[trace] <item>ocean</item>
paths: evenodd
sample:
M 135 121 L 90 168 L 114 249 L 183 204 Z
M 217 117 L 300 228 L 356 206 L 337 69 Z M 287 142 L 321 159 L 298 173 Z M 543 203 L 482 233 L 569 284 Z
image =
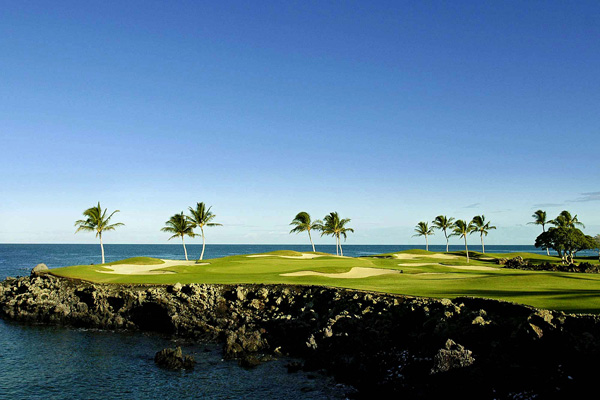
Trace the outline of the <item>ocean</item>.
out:
M 163 399 L 280 399 L 343 399 L 347 389 L 337 384 L 329 377 L 316 373 L 288 373 L 284 365 L 293 360 L 284 358 L 265 363 L 252 370 L 240 368 L 235 361 L 221 359 L 221 345 L 177 340 L 156 334 L 115 332 L 46 326 L 32 326 L 0 320 L 0 399 L 151 399 L 159 397 Z M 50 268 L 101 262 L 99 245 L 84 244 L 0 244 L 0 280 L 10 276 L 26 276 L 37 263 L 44 263 Z M 106 244 L 105 249 L 107 262 L 135 256 L 144 256 L 172 259 L 184 259 L 182 245 L 138 245 Z M 177 372 L 160 369 L 153 362 L 154 354 L 163 348 L 181 346 L 185 353 L 194 355 L 198 363 L 193 371 Z M 259 253 L 283 249 L 310 251 L 309 245 L 206 245 L 205 259 L 241 254 Z M 365 256 L 403 250 L 418 247 L 405 245 L 345 245 L 344 256 Z M 527 252 L 545 253 L 532 246 L 491 246 L 485 246 L 488 253 Z M 199 257 L 201 245 L 187 245 L 190 258 Z M 316 251 L 335 253 L 335 245 L 316 245 Z M 445 251 L 445 246 L 431 245 L 431 251 Z M 450 251 L 463 250 L 462 246 L 451 246 Z M 481 247 L 473 246 L 470 250 L 478 251 Z

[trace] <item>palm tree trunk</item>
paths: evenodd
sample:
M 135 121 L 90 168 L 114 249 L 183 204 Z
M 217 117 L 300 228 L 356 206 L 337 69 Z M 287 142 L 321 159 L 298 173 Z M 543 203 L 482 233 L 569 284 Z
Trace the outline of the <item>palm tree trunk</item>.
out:
M 446 249 L 446 253 L 449 252 L 449 240 L 445 230 L 444 229 L 444 233 L 446 238 L 447 244 Z
M 311 237 L 310 230 L 310 228 L 308 231 L 309 239 L 311 243 L 313 251 L 314 253 L 315 251 L 315 247 Z
M 427 235 L 425 235 L 426 241 L 426 251 L 428 251 L 428 240 Z
M 469 263 L 469 254 L 468 249 L 466 236 L 464 237 L 465 241 L 465 245 L 466 253 L 467 263 Z
M 545 225 L 543 224 L 542 223 L 543 233 L 545 233 Z M 547 253 L 548 257 L 550 255 L 549 250 L 549 248 L 546 248 Z M 600 260 L 600 257 L 599 258 Z
M 335 235 L 336 243 L 336 256 L 339 256 L 339 248 L 337 235 Z
M 186 248 L 184 240 L 184 238 L 182 235 L 182 240 L 184 251 L 186 261 L 188 261 L 187 249 Z
M 341 242 L 341 238 L 338 236 L 339 245 L 340 249 L 340 256 L 343 256 L 343 252 Z
M 485 253 L 485 249 L 484 244 L 483 235 L 481 235 L 482 251 L 482 253 Z
M 105 254 L 102 240 L 102 236 L 100 232 L 99 236 L 101 249 L 102 259 L 102 264 L 106 263 L 105 262 Z
M 201 225 L 201 231 L 203 243 L 202 247 L 202 251 L 199 260 L 202 260 L 203 258 L 204 253 L 205 249 L 205 238 L 203 230 L 203 228 Z

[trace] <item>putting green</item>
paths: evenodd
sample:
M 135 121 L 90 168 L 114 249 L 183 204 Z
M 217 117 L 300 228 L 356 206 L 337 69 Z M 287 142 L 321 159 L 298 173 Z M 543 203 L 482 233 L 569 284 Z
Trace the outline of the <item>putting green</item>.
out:
M 200 263 L 139 257 L 102 265 L 83 265 L 52 269 L 51 273 L 57 276 L 86 280 L 97 283 L 142 284 L 206 283 L 211 284 L 280 284 L 332 286 L 406 295 L 441 298 L 453 298 L 461 296 L 471 296 L 506 300 L 542 308 L 578 313 L 600 313 L 600 274 L 592 274 L 518 270 L 502 268 L 494 262 L 498 258 L 509 258 L 519 255 L 531 262 L 537 263 L 545 261 L 558 262 L 556 257 L 528 253 L 502 254 L 483 254 L 471 252 L 468 264 L 464 252 L 436 253 L 419 250 L 401 252 L 361 258 L 339 257 L 321 253 L 301 253 L 290 251 L 281 251 L 256 255 L 242 255 L 206 260 Z M 597 264 L 597 258 L 577 259 Z

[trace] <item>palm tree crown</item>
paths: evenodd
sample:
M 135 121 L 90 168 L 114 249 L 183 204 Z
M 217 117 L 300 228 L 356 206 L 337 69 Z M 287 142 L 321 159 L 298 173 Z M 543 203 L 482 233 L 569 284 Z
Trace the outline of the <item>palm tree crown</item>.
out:
M 558 227 L 569 227 L 573 228 L 580 225 L 583 229 L 586 226 L 578 220 L 577 215 L 571 216 L 569 211 L 564 210 L 553 220 L 548 222 Z
M 77 220 L 74 225 L 78 227 L 75 233 L 82 231 L 93 231 L 100 240 L 102 259 L 102 264 L 105 263 L 104 251 L 102 239 L 102 233 L 105 231 L 110 231 L 115 229 L 116 227 L 125 225 L 122 223 L 118 223 L 110 224 L 110 220 L 114 214 L 121 211 L 116 210 L 107 217 L 107 209 L 102 210 L 99 201 L 97 206 L 89 208 L 82 213 L 87 219 Z
M 201 230 L 201 234 L 203 241 L 202 251 L 199 260 L 203 259 L 205 248 L 205 240 L 204 227 L 223 226 L 219 223 L 210 222 L 216 217 L 211 211 L 212 206 L 207 208 L 203 202 L 198 202 L 195 209 L 189 206 L 190 215 L 191 214 L 188 218 L 191 223 L 193 228 L 199 227 Z
M 459 238 L 464 238 L 466 252 L 467 262 L 469 262 L 469 256 L 467 242 L 467 235 L 474 231 L 475 228 L 472 223 L 468 223 L 464 220 L 456 220 L 453 227 L 453 232 L 451 236 L 459 236 Z
M 168 239 L 170 240 L 177 237 L 181 237 L 184 249 L 185 259 L 188 260 L 187 252 L 184 240 L 184 236 L 194 237 L 196 236 L 193 231 L 193 225 L 185 215 L 184 215 L 183 210 L 180 214 L 176 214 L 172 216 L 169 220 L 164 223 L 167 225 L 160 230 L 162 231 L 174 234 Z
M 330 235 L 336 237 L 336 255 L 342 255 L 343 257 L 343 252 L 340 239 L 342 235 L 346 240 L 348 232 L 354 232 L 353 228 L 348 228 L 344 226 L 351 220 L 349 219 L 340 219 L 337 212 L 332 212 L 324 217 L 324 221 L 315 221 L 316 227 L 315 229 L 321 230 L 321 236 L 326 235 Z
M 300 233 L 305 231 L 308 232 L 310 242 L 312 246 L 313 252 L 315 252 L 314 244 L 312 240 L 310 230 L 318 230 L 321 225 L 319 220 L 312 222 L 310 215 L 306 212 L 303 211 L 298 213 L 290 224 L 296 226 L 289 233 Z
M 454 219 L 453 217 L 447 218 L 449 217 L 442 215 L 438 215 L 432 222 L 433 227 L 434 227 L 443 231 L 447 242 L 446 251 L 447 253 L 449 250 L 449 239 L 448 241 L 449 235 L 447 234 L 447 230 L 452 229 L 454 225 Z
M 420 221 L 416 226 L 415 230 L 416 234 L 412 237 L 419 236 L 425 236 L 426 242 L 426 251 L 428 251 L 428 241 L 427 236 L 432 235 L 434 235 L 434 231 L 433 227 L 429 227 L 427 222 Z
M 491 226 L 489 221 L 485 223 L 485 215 L 475 216 L 471 222 L 473 229 L 471 233 L 475 232 L 479 232 L 481 237 L 482 249 L 482 253 L 485 253 L 485 248 L 483 238 L 484 234 L 486 237 L 489 231 L 497 228 L 495 226 Z
M 541 225 L 542 227 L 543 232 L 545 232 L 545 225 L 550 222 L 548 221 L 547 220 L 547 212 L 540 209 L 531 214 L 534 219 L 533 223 L 532 221 L 527 224 Z M 549 249 L 547 248 L 546 247 L 547 255 L 549 255 Z

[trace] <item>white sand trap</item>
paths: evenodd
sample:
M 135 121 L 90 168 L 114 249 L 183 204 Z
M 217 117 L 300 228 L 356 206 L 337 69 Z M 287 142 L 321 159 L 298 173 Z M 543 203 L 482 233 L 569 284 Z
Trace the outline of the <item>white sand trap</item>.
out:
M 481 266 L 470 266 L 466 265 L 458 266 L 449 266 L 449 265 L 445 267 L 452 268 L 468 270 L 484 271 L 495 270 L 499 270 L 500 268 Z
M 294 256 L 274 255 L 268 254 L 250 255 L 246 256 L 252 258 L 261 257 L 275 257 L 291 259 L 311 259 L 319 257 L 321 257 L 324 255 L 320 255 L 308 253 L 302 253 L 302 255 L 300 256 Z
M 438 263 L 399 263 L 398 266 L 412 266 L 417 267 L 431 265 L 442 266 L 442 264 Z
M 132 275 L 150 275 L 173 274 L 177 272 L 160 270 L 166 268 L 177 265 L 209 265 L 209 263 L 197 263 L 194 261 L 170 260 L 161 260 L 165 262 L 162 264 L 145 265 L 125 264 L 107 266 L 103 266 L 111 271 L 104 271 L 96 270 L 97 272 L 109 274 Z
M 312 271 L 301 271 L 289 273 L 281 274 L 279 275 L 284 276 L 322 276 L 332 278 L 340 278 L 344 279 L 357 278 L 364 278 L 373 276 L 377 276 L 387 274 L 397 274 L 401 271 L 394 270 L 373 268 L 355 267 L 349 271 L 344 273 L 323 273 Z
M 459 259 L 463 257 L 455 255 L 447 254 L 437 254 L 433 255 L 425 254 L 419 254 L 401 253 L 397 253 L 393 255 L 397 259 L 414 259 L 425 258 L 448 259 Z

